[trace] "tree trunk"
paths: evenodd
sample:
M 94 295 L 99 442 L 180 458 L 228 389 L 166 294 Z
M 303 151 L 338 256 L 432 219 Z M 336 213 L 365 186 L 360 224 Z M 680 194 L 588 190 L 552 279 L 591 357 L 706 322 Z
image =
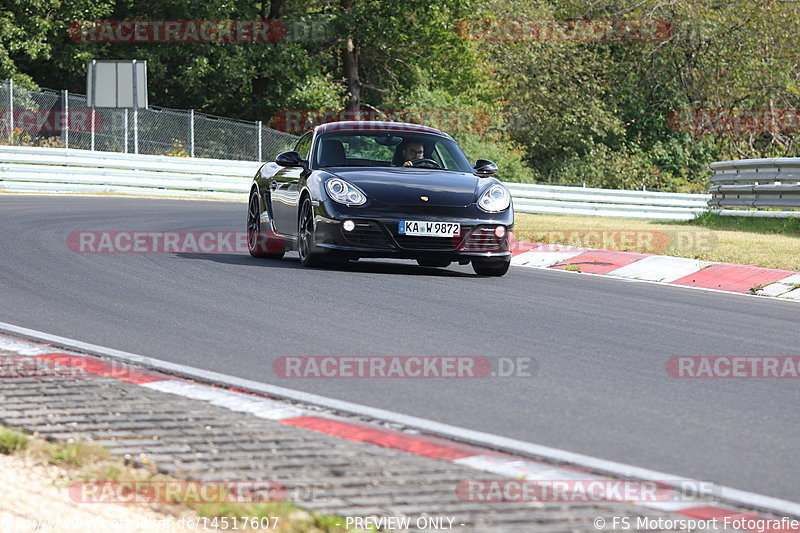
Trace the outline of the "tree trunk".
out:
M 351 36 L 347 36 L 346 43 L 343 52 L 343 73 L 346 81 L 348 93 L 348 100 L 346 106 L 346 111 L 359 111 L 361 103 L 361 83 L 359 79 L 359 57 L 358 48 Z M 341 7 L 345 17 L 349 17 L 351 11 L 353 0 L 341 0 Z
M 285 2 L 285 0 L 271 0 L 269 13 L 267 18 L 270 20 L 276 20 L 281 18 L 282 13 Z M 264 5 L 262 2 L 262 6 Z
M 343 59 L 344 73 L 348 91 L 348 100 L 346 108 L 347 111 L 360 111 L 361 97 L 360 93 L 361 87 L 358 70 L 358 52 L 357 48 L 353 42 L 352 38 L 347 38 Z

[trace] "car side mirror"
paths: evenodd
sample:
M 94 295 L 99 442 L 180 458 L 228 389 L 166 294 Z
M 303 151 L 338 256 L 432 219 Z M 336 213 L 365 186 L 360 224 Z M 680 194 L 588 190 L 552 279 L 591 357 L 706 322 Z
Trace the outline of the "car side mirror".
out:
M 276 164 L 285 167 L 304 167 L 306 164 L 306 162 L 297 151 L 286 151 L 278 155 L 275 160 Z
M 483 177 L 495 175 L 499 170 L 497 165 L 490 160 L 482 159 L 478 159 L 475 164 L 473 168 L 476 174 Z

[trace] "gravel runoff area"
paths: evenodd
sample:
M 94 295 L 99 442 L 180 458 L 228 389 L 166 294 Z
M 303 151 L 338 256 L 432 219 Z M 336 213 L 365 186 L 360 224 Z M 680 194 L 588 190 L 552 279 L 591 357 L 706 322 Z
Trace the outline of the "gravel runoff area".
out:
M 105 504 L 101 505 L 76 505 L 64 488 L 59 486 L 59 481 L 68 475 L 63 468 L 34 462 L 18 456 L 0 455 L 0 510 L 0 531 L 7 533 L 49 532 L 56 533 L 120 532 L 129 533 L 182 533 L 197 530 L 185 527 L 188 520 L 197 519 L 196 515 L 189 513 L 179 516 L 155 511 L 144 505 Z
M 289 494 L 286 500 L 312 512 L 349 517 L 413 517 L 437 517 L 449 526 L 430 529 L 404 528 L 409 531 L 445 530 L 488 533 L 588 532 L 611 528 L 614 518 L 628 517 L 634 525 L 638 517 L 668 520 L 686 520 L 680 516 L 627 503 L 607 502 L 488 502 L 462 501 L 455 490 L 463 480 L 491 480 L 499 477 L 442 460 L 431 459 L 367 443 L 346 440 L 138 386 L 107 377 L 80 376 L 0 378 L 0 423 L 58 442 L 73 439 L 109 448 L 112 457 L 143 455 L 163 473 L 181 479 L 208 482 L 234 481 L 279 483 Z M 43 519 L 57 517 L 64 520 L 158 519 L 160 515 L 138 508 L 123 509 L 108 503 L 73 503 L 66 489 L 47 484 L 53 473 L 46 468 L 27 465 L 14 458 L 3 458 L 0 479 L 4 497 L 0 502 L 0 516 L 4 519 Z M 138 529 L 134 526 L 120 531 L 159 531 L 153 527 Z M 80 531 L 113 531 L 110 528 L 84 528 Z M 604 519 L 606 526 L 597 528 L 597 520 Z

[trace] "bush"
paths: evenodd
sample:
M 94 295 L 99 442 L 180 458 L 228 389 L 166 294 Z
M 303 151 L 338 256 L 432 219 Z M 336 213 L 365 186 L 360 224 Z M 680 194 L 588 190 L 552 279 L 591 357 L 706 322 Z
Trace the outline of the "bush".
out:
M 11 137 L 0 133 L 0 144 L 6 145 L 40 147 L 46 147 L 63 148 L 65 143 L 57 136 L 40 136 L 34 137 L 21 129 L 17 128 L 12 133 Z

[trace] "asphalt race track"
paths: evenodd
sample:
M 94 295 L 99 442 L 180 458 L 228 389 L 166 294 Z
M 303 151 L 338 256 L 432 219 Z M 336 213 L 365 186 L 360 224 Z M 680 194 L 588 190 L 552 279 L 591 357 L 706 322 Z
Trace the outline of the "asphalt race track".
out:
M 292 253 L 282 260 L 260 260 L 237 254 L 78 254 L 67 249 L 67 235 L 78 230 L 244 230 L 246 203 L 111 198 L 0 195 L 0 321 L 122 350 L 364 404 L 571 451 L 699 479 L 793 501 L 800 501 L 796 452 L 800 436 L 800 389 L 795 379 L 673 379 L 664 370 L 668 358 L 679 355 L 797 355 L 800 344 L 800 304 L 571 273 L 514 267 L 504 278 L 477 278 L 469 266 L 444 269 L 421 268 L 412 262 L 361 261 L 335 270 L 304 269 Z M 466 379 L 283 379 L 273 375 L 272 360 L 285 355 L 461 355 L 534 358 L 539 366 L 535 377 Z

